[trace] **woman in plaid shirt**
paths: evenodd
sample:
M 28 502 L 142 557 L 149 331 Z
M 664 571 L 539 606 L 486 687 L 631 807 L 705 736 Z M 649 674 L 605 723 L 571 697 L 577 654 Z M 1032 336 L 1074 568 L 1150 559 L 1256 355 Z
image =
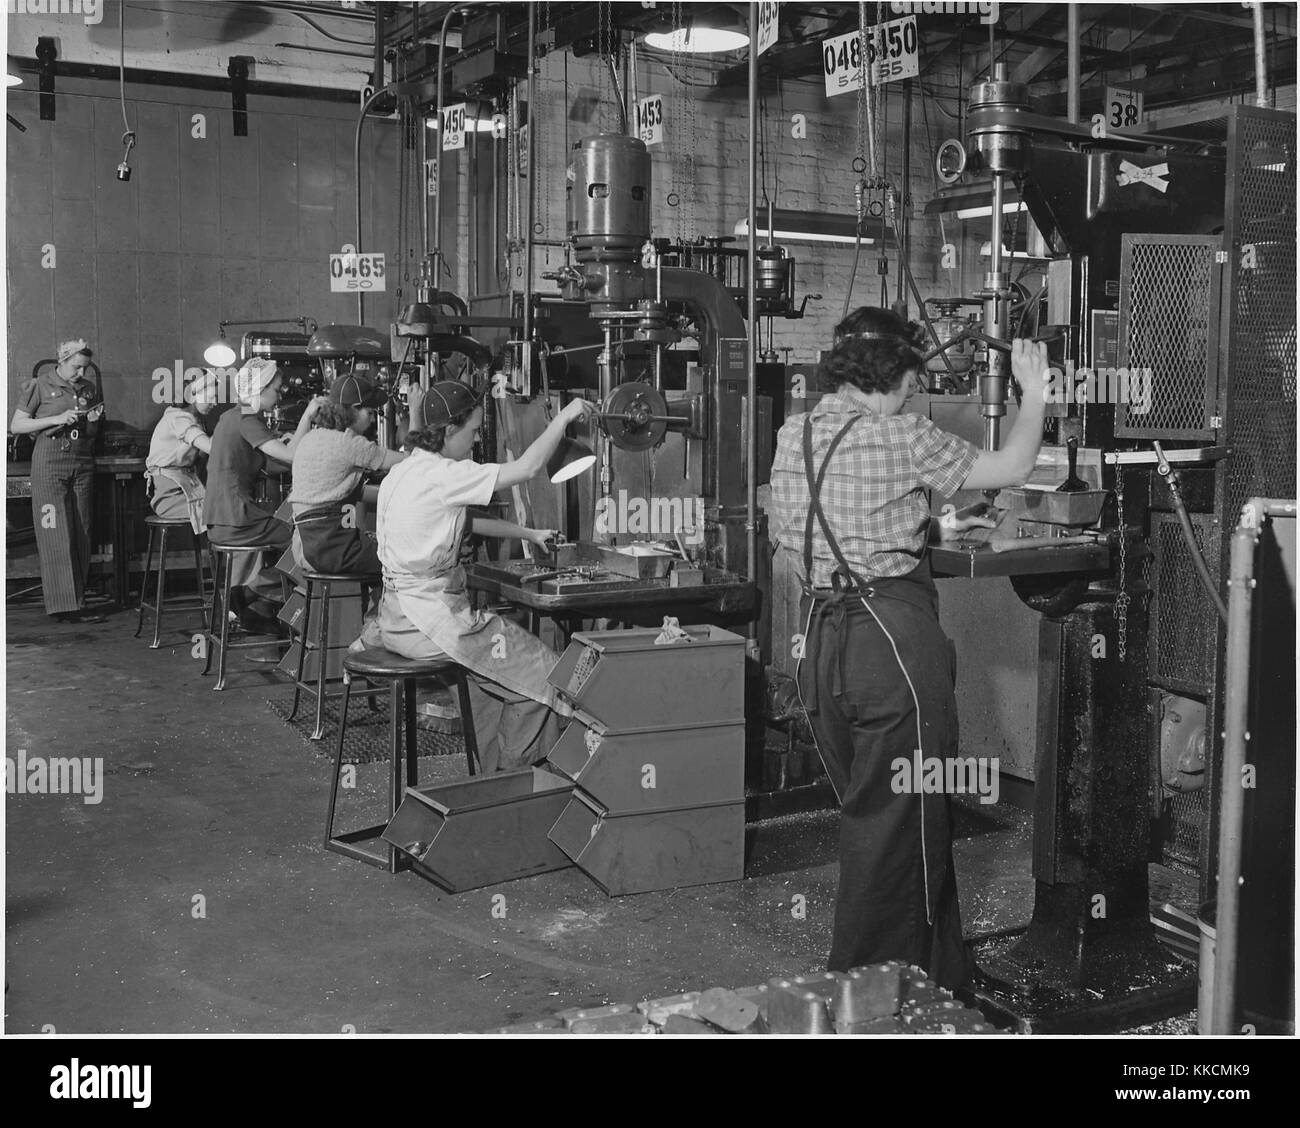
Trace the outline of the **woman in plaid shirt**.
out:
M 971 967 L 963 943 L 952 855 L 948 795 L 896 792 L 897 758 L 912 766 L 912 780 L 922 779 L 920 760 L 946 762 L 959 754 L 954 688 L 955 652 L 938 621 L 937 596 L 929 567 L 930 507 L 926 491 L 990 490 L 1024 483 L 1033 468 L 1041 441 L 1048 364 L 1045 345 L 1016 341 L 1011 367 L 1022 388 L 1021 410 L 1002 450 L 985 452 L 904 409 L 923 366 L 918 328 L 889 311 L 863 307 L 836 326 L 836 343 L 820 364 L 826 394 L 811 412 L 792 416 L 780 430 L 772 474 L 773 528 L 781 548 L 802 556 L 804 643 L 796 678 L 823 763 L 841 804 L 841 868 L 829 968 L 833 971 L 895 959 L 923 967 L 938 984 L 952 989 L 969 983 Z M 950 524 L 954 533 L 988 520 L 969 518 Z

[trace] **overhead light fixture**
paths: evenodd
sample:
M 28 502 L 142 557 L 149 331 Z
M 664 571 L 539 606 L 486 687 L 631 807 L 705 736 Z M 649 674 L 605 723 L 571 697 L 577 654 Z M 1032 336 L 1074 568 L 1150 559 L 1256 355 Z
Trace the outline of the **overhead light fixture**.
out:
M 491 117 L 466 118 L 466 132 L 493 132 L 494 126 Z M 439 124 L 435 116 L 426 119 L 426 128 L 433 130 L 439 130 Z
M 853 245 L 859 240 L 855 216 L 775 208 L 772 213 L 770 228 L 767 215 L 759 213 L 756 231 L 758 238 L 773 242 L 823 242 Z M 735 224 L 733 232 L 736 236 L 747 238 L 749 234 L 748 219 L 744 217 Z M 876 241 L 867 235 L 861 235 L 862 245 L 871 245 Z
M 645 45 L 651 49 L 668 52 L 705 54 L 710 53 L 722 53 L 741 49 L 749 44 L 748 34 L 728 29 L 699 25 L 692 27 L 686 27 L 667 32 L 648 32 L 644 38 Z
M 21 85 L 23 79 L 19 76 L 11 73 L 7 73 L 6 84 L 7 87 L 11 87 Z
M 248 325 L 297 324 L 308 337 L 317 331 L 318 326 L 314 319 L 304 316 L 293 318 L 280 318 L 253 320 L 224 320 L 219 323 L 219 338 L 206 348 L 203 355 L 205 363 L 212 367 L 225 368 L 234 366 L 238 357 L 226 338 L 226 328 L 233 325 Z
M 941 192 L 928 202 L 923 210 L 926 215 L 955 214 L 958 219 L 992 218 L 992 188 L 986 183 L 976 186 Z M 1004 214 L 1012 214 L 1021 209 L 1022 203 L 1014 188 L 1008 184 L 1003 204 Z
M 993 212 L 991 203 L 987 205 L 957 209 L 956 216 L 960 219 L 992 218 Z M 1002 214 L 1013 214 L 1021 210 L 1023 206 L 1020 202 L 1003 203 Z

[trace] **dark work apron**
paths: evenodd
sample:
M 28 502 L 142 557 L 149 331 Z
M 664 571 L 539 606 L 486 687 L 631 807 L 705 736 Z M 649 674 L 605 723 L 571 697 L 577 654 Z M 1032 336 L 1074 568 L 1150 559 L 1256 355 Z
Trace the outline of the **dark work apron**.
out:
M 810 502 L 804 540 L 804 652 L 795 675 L 822 760 L 841 805 L 841 870 L 829 967 L 831 971 L 898 958 L 922 966 L 943 986 L 961 986 L 968 978 L 951 856 L 950 798 L 944 793 L 923 793 L 924 763 L 958 755 L 954 652 L 937 619 L 937 597 L 926 554 L 906 576 L 878 578 L 859 575 L 845 558 L 820 502 L 820 495 L 834 451 L 860 417 L 855 416 L 834 436 L 819 471 L 814 473 L 811 420 L 805 420 L 803 447 Z M 830 589 L 813 589 L 813 521 L 817 521 L 837 562 Z
M 381 573 L 375 538 L 359 528 L 356 519 L 363 489 L 359 487 L 348 500 L 314 507 L 294 516 L 294 526 L 299 538 L 303 561 L 314 571 L 333 574 L 362 573 Z

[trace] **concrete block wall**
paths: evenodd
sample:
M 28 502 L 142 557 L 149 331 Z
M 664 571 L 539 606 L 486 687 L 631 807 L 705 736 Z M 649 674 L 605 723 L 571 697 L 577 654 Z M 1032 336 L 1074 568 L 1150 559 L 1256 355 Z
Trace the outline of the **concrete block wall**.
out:
M 7 368 L 10 401 L 37 361 L 52 356 L 58 341 L 79 335 L 89 340 L 101 369 L 109 421 L 149 430 L 164 408 L 152 401 L 152 372 L 159 367 L 200 365 L 221 320 L 309 316 L 321 323 L 356 323 L 356 298 L 329 292 L 328 255 L 355 239 L 353 145 L 357 108 L 350 103 L 249 96 L 247 137 L 235 137 L 228 95 L 163 86 L 127 87 L 127 115 L 138 135 L 129 183 L 115 180 L 123 127 L 116 83 L 60 77 L 55 121 L 40 121 L 36 91 L 25 87 L 9 91 L 8 109 L 27 129 L 7 129 L 6 235 L 8 302 Z M 364 247 L 394 253 L 397 198 L 393 180 L 398 128 L 379 118 L 367 124 L 363 139 L 362 215 Z M 366 321 L 382 328 L 396 315 L 396 299 L 391 279 L 388 292 L 368 300 Z M 204 114 L 207 138 L 193 137 L 193 115 Z M 235 348 L 244 328 L 228 331 Z

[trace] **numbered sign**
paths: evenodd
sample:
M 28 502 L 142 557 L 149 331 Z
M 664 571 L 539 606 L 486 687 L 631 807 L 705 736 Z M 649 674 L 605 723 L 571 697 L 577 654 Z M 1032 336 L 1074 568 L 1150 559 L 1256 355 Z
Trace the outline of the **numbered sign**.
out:
M 861 56 L 864 37 L 867 51 L 867 81 L 874 85 L 914 77 L 919 74 L 919 42 L 915 17 L 909 16 L 870 27 L 865 37 L 855 32 L 825 40 L 823 46 L 823 65 L 826 95 L 830 97 L 860 89 L 864 80 L 864 70 Z
M 466 103 L 461 103 L 444 107 L 441 122 L 441 149 L 445 151 L 463 149 L 465 145 L 466 113 Z
M 637 135 L 647 146 L 662 144 L 664 139 L 663 120 L 663 100 L 661 95 L 653 95 L 639 100 L 636 106 L 636 121 Z
M 1143 122 L 1144 97 L 1143 93 L 1107 86 L 1105 92 L 1106 127 L 1116 129 L 1135 128 Z
M 757 53 L 761 55 L 776 42 L 778 33 L 779 2 L 763 2 L 758 5 Z
M 384 253 L 343 253 L 330 255 L 330 292 L 382 291 L 386 289 L 386 266 Z

